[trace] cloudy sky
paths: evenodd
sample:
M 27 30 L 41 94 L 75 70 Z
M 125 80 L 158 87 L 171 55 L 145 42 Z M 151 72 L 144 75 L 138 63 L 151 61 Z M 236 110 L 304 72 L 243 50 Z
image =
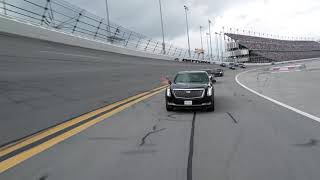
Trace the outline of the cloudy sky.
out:
M 222 31 L 222 26 L 229 30 L 230 28 L 254 32 L 258 32 L 284 36 L 313 37 L 320 38 L 320 26 L 319 22 L 320 12 L 320 0 L 226 0 L 162 0 L 165 35 L 166 41 L 171 42 L 181 47 L 187 47 L 187 42 L 185 18 L 183 5 L 187 5 L 190 11 L 188 12 L 190 29 L 191 45 L 192 49 L 200 47 L 200 38 L 199 25 L 204 26 L 204 32 L 208 30 L 208 18 L 213 21 L 212 32 L 216 32 Z M 110 17 L 111 21 L 138 32 L 157 39 L 161 40 L 161 31 L 159 9 L 159 4 L 158 0 L 108 0 Z M 105 0 L 69 0 L 67 1 L 87 10 L 101 17 L 105 17 Z M 206 40 L 204 35 L 204 46 L 206 49 Z

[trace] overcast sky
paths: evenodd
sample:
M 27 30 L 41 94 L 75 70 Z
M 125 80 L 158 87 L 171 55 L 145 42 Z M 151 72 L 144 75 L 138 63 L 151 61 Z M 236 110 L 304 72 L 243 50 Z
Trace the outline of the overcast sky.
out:
M 223 26 L 227 29 L 231 28 L 250 31 L 286 36 L 302 36 L 315 37 L 319 38 L 320 26 L 319 22 L 320 12 L 320 0 L 226 0 L 162 0 L 165 35 L 166 41 L 171 42 L 181 47 L 187 47 L 187 42 L 185 18 L 183 5 L 187 5 L 190 11 L 188 12 L 190 29 L 191 45 L 192 49 L 200 47 L 200 38 L 199 25 L 204 26 L 204 31 L 207 31 L 208 23 L 208 18 L 213 21 L 212 32 L 217 31 L 221 31 Z M 161 40 L 161 31 L 159 9 L 159 4 L 158 0 L 108 0 L 110 17 L 111 21 L 138 32 L 157 39 Z M 69 0 L 67 1 L 87 10 L 101 17 L 105 17 L 105 0 Z M 206 49 L 206 39 L 203 35 L 204 46 Z

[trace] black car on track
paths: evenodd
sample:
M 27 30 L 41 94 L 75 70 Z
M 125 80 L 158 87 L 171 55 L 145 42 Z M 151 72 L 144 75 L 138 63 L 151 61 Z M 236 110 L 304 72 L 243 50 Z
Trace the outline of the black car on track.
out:
M 246 68 L 246 65 L 244 64 L 239 64 L 239 67 L 242 68 Z
M 234 70 L 236 69 L 234 65 L 229 65 L 229 69 Z
M 220 77 L 224 76 L 224 72 L 223 69 L 216 69 L 214 74 L 216 78 L 217 77 Z
M 172 111 L 176 107 L 189 108 L 198 107 L 205 108 L 210 111 L 214 111 L 215 106 L 214 105 L 214 89 L 212 81 L 212 77 L 209 76 L 207 72 L 203 71 L 185 71 L 177 73 L 173 81 L 174 82 L 169 82 L 170 86 L 166 89 L 165 96 L 166 107 L 167 111 Z
M 227 66 L 226 63 L 221 63 L 220 66 L 222 67 L 226 67 Z
M 208 73 L 209 77 L 213 78 L 212 79 L 212 83 L 216 83 L 216 79 L 214 78 L 215 76 L 216 71 L 213 69 L 205 69 L 200 71 L 204 71 Z

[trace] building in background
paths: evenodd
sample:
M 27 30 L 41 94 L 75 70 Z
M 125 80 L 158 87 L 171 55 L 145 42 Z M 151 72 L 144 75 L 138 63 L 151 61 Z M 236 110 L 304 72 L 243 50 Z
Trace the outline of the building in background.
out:
M 249 60 L 249 50 L 245 47 L 240 44 L 236 41 L 230 41 L 226 43 L 226 51 L 225 53 L 226 61 L 233 62 L 242 62 L 240 63 L 248 62 Z

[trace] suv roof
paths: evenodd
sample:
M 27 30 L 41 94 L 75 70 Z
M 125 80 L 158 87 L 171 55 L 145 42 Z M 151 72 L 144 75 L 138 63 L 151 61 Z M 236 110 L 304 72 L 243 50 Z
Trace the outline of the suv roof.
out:
M 185 73 L 208 73 L 206 71 L 202 70 L 198 71 L 200 70 L 196 71 L 182 71 L 178 72 L 178 74 Z

